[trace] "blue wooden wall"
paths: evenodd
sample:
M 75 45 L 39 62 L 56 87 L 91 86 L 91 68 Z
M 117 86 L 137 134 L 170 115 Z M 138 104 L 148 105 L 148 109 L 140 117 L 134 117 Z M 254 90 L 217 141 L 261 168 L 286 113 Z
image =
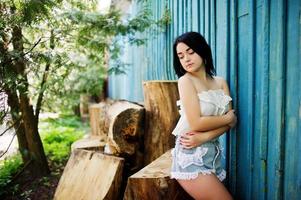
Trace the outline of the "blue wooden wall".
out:
M 194 0 L 149 0 L 148 2 L 155 20 L 161 18 L 167 7 L 171 13 L 171 23 L 163 30 L 151 30 L 139 36 L 148 38 L 147 44 L 139 47 L 124 45 L 123 60 L 130 64 L 127 75 L 109 75 L 109 95 L 113 98 L 120 98 L 135 101 L 143 101 L 142 80 L 171 80 L 176 79 L 172 65 L 172 44 L 175 37 L 187 31 L 197 31 L 204 35 L 212 49 L 214 61 L 218 75 L 227 79 L 238 115 L 239 120 L 236 129 L 223 138 L 227 151 L 228 187 L 237 199 L 269 199 L 285 199 L 289 200 L 301 198 L 301 83 L 300 79 L 301 69 L 300 64 L 301 50 L 301 5 L 300 0 L 237 0 L 221 1 L 205 0 L 200 1 Z M 134 15 L 142 8 L 141 4 L 133 1 L 130 12 Z

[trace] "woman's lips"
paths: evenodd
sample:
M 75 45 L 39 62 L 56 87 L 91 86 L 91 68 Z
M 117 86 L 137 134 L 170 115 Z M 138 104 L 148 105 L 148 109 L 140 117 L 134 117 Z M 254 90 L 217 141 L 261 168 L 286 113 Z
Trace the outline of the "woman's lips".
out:
M 191 64 L 186 65 L 186 67 L 190 68 L 193 64 L 194 63 L 189 63 Z

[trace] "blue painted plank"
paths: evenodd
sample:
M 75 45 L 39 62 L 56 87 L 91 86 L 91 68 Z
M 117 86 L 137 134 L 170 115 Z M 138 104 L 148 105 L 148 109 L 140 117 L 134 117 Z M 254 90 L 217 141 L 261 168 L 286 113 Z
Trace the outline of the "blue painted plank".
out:
M 268 108 L 268 76 L 269 72 L 268 65 L 269 59 L 268 52 L 269 54 L 268 36 L 269 20 L 267 0 L 264 5 L 257 1 L 256 18 L 256 36 L 255 40 L 256 44 L 256 57 L 255 68 L 256 72 L 255 81 L 255 107 L 254 118 L 259 120 L 255 120 L 254 125 L 254 167 L 252 189 L 253 199 L 266 199 L 267 186 L 266 185 L 266 173 L 267 169 L 266 160 L 267 139 Z
M 191 31 L 199 32 L 199 20 L 200 14 L 199 7 L 200 1 L 198 1 L 190 0 L 191 8 L 191 14 L 190 18 L 192 19 L 191 22 Z
M 237 27 L 237 0 L 231 0 L 229 8 L 230 18 L 230 62 L 230 75 L 229 84 L 232 100 L 233 98 L 232 104 L 233 102 L 233 108 L 237 110 L 237 99 L 238 99 L 237 95 L 238 91 L 237 86 L 238 69 L 237 54 L 237 32 L 238 34 Z M 238 161 L 237 157 L 238 157 L 237 153 L 238 147 L 238 124 L 235 128 L 230 131 L 229 143 L 230 151 L 228 155 L 230 160 L 229 171 L 229 188 L 235 199 L 236 199 L 237 183 L 237 169 Z M 238 123 L 241 119 L 238 118 Z
M 298 24 L 298 17 L 300 17 L 300 1 L 288 1 L 287 10 L 287 26 L 286 28 L 287 32 L 286 39 L 287 37 L 286 54 L 286 82 L 285 118 L 285 151 L 284 182 L 284 192 L 283 199 L 289 200 L 292 199 L 296 200 L 300 198 L 301 178 L 300 172 L 301 170 L 301 160 L 300 156 L 301 148 L 301 137 L 300 135 L 301 131 L 300 127 L 301 121 L 301 95 L 300 90 L 301 92 L 300 72 L 301 74 L 300 57 L 301 53 L 300 52 L 300 34 L 300 21 Z
M 251 182 L 251 176 L 250 178 L 251 170 L 251 145 L 252 127 L 249 121 L 251 120 L 252 116 L 252 111 L 249 106 L 252 102 L 252 91 L 249 90 L 252 84 L 252 74 L 250 70 L 253 66 L 250 65 L 250 46 L 251 34 L 249 29 L 250 23 L 249 14 L 242 16 L 238 18 L 238 116 L 239 120 L 238 127 L 238 132 L 241 133 L 237 135 L 238 137 L 239 147 L 237 159 L 238 159 L 239 165 L 237 169 L 238 177 L 245 177 L 242 179 L 237 179 L 237 194 L 239 198 L 243 197 L 247 200 L 251 198 L 250 194 L 251 195 L 249 186 Z M 240 0 L 238 5 L 241 3 Z
M 205 1 L 203 0 L 204 1 L 199 1 L 199 15 L 198 20 L 199 18 L 199 25 L 200 29 L 199 27 L 200 32 L 204 37 L 205 35 L 204 36 L 205 30 Z
M 228 55 L 229 43 L 229 36 L 227 12 L 228 12 L 227 2 L 225 1 L 216 4 L 216 11 L 214 11 L 216 14 L 216 23 L 215 27 L 216 27 L 215 35 L 216 40 L 215 51 L 216 51 L 215 55 L 215 65 L 217 72 L 218 75 L 223 77 L 227 80 L 229 69 L 229 59 Z M 219 138 L 222 146 L 225 151 L 224 152 L 225 155 L 228 155 L 228 149 L 226 144 L 227 140 L 230 137 L 226 134 L 225 134 Z M 223 167 L 227 169 L 228 172 L 227 160 L 223 159 Z
M 284 126 L 283 121 L 284 123 L 283 113 L 284 115 L 284 95 L 285 83 L 284 76 L 285 78 L 284 61 L 284 47 L 285 43 L 284 36 L 285 35 L 284 28 L 284 20 L 285 10 L 283 2 L 270 1 L 270 10 L 270 70 L 270 74 L 269 78 L 270 82 L 269 93 L 269 130 L 268 153 L 267 168 L 268 166 L 267 180 L 267 184 L 268 188 L 267 193 L 267 199 L 282 199 L 283 191 L 283 184 L 282 180 L 283 178 L 283 152 L 284 138 L 283 136 L 284 132 L 283 128 Z
M 210 2 L 209 4 L 210 0 L 203 0 L 205 1 L 204 10 L 205 19 L 204 26 L 205 26 L 204 29 L 204 37 L 205 37 L 207 42 L 208 42 L 209 45 L 210 43 Z
M 210 44 L 212 51 L 212 55 L 214 63 L 215 65 L 216 63 L 216 32 L 215 34 L 216 30 L 216 11 L 215 0 L 210 0 L 210 35 L 211 41 L 210 39 Z

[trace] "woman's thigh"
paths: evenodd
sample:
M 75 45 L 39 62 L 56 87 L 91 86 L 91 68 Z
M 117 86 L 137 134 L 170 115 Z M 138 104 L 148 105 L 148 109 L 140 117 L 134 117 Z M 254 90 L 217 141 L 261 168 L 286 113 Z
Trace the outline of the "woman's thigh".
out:
M 224 186 L 218 179 L 214 174 L 208 175 L 201 175 L 200 173 L 196 179 L 190 180 L 177 180 L 179 183 L 184 189 L 186 191 L 195 199 L 200 200 L 206 199 L 207 200 L 231 200 L 232 198 L 230 194 Z

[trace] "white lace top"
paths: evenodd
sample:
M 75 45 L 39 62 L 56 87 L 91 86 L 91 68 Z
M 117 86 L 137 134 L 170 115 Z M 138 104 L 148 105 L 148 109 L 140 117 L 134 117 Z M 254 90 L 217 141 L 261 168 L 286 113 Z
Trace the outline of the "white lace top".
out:
M 228 110 L 229 108 L 228 104 L 232 99 L 230 96 L 226 95 L 222 89 L 216 89 L 218 90 L 213 90 L 203 91 L 199 93 L 198 94 L 201 110 L 202 117 L 203 116 L 217 116 L 225 114 Z M 172 133 L 172 134 L 177 136 L 178 135 L 189 132 L 190 128 L 185 114 L 183 104 L 182 106 L 181 100 L 177 100 L 177 105 L 181 107 L 180 108 L 179 112 L 181 116 L 175 128 Z

